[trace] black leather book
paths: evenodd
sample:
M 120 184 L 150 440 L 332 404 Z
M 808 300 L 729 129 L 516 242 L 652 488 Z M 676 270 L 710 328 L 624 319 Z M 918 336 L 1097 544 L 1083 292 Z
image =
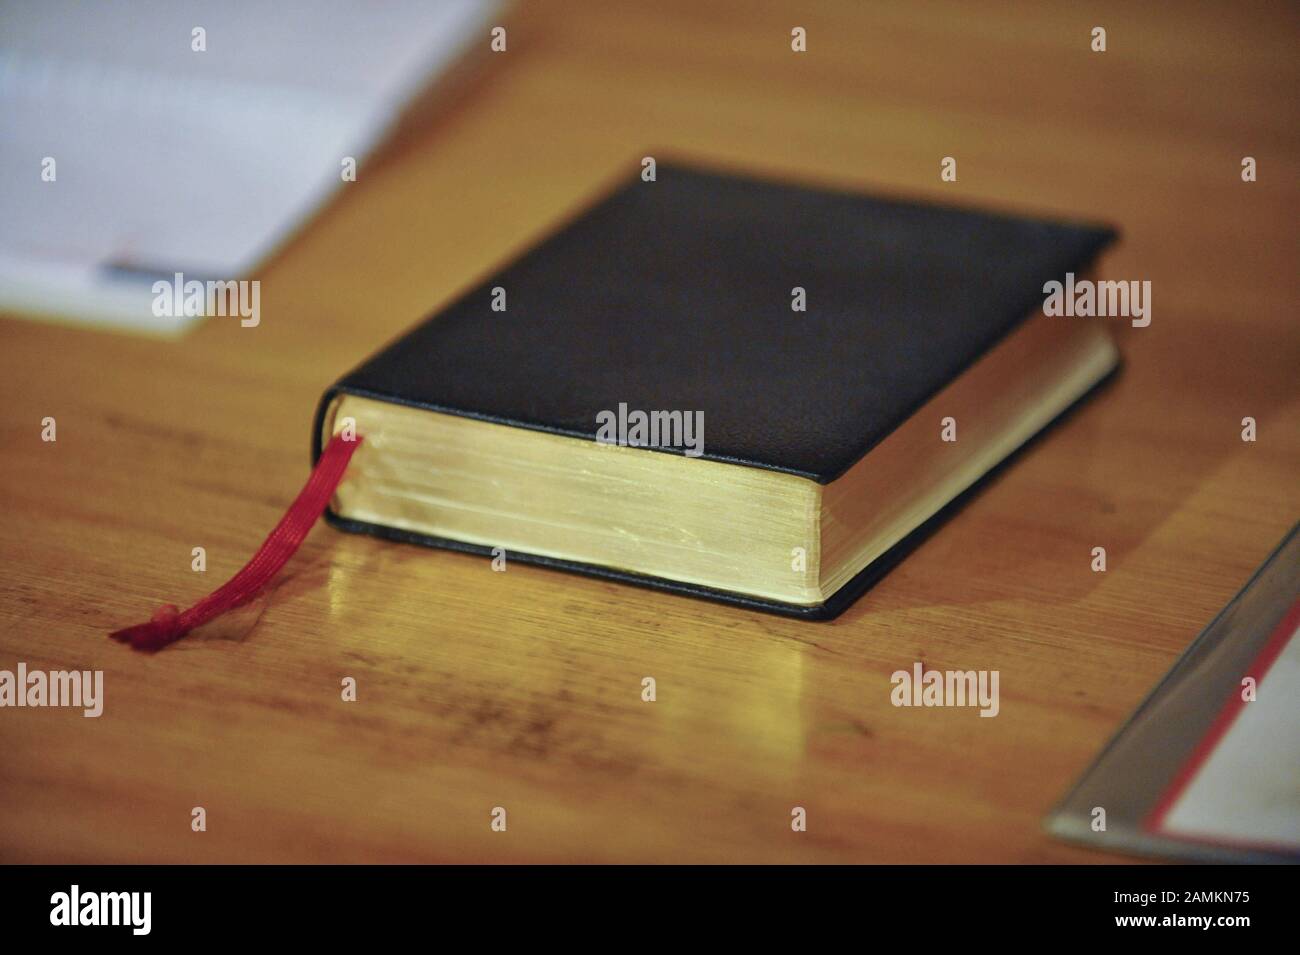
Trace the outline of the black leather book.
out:
M 1109 229 L 911 203 L 660 165 L 652 182 L 636 176 L 341 379 L 323 395 L 314 428 L 314 446 L 352 420 L 365 439 L 328 516 L 336 526 L 400 540 L 516 559 L 813 619 L 833 618 L 892 565 L 985 475 L 1109 374 L 1119 358 L 1100 320 L 1043 316 L 1044 283 L 1084 271 L 1114 236 Z

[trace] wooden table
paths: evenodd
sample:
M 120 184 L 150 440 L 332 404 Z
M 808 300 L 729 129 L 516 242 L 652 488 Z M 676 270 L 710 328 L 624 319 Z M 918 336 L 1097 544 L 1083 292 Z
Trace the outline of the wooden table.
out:
M 106 701 L 101 719 L 62 709 L 0 709 L 0 861 L 1100 861 L 1112 858 L 1048 839 L 1040 820 L 1203 625 L 1232 596 L 1300 514 L 1297 296 L 1297 19 L 1293 9 L 1019 6 L 827 4 L 794 16 L 783 3 L 551 2 L 513 11 L 506 54 L 486 54 L 479 79 L 419 131 L 405 133 L 263 270 L 261 326 L 214 318 L 175 342 L 4 318 L 0 325 L 4 449 L 0 464 L 0 667 L 103 669 Z M 973 205 L 1114 220 L 1126 239 L 1102 265 L 1107 277 L 1153 281 L 1152 326 L 1118 331 L 1127 369 L 1105 392 L 1041 441 L 837 622 L 812 625 L 518 565 L 496 574 L 485 560 L 316 529 L 269 600 L 151 657 L 105 638 L 167 600 L 188 604 L 239 568 L 307 475 L 310 416 L 320 391 L 340 373 L 531 242 L 646 154 L 682 157 L 806 181 Z M 932 667 L 1000 670 L 1001 714 L 893 708 L 888 675 L 919 660 Z M 941 157 L 958 158 L 958 182 L 940 182 Z M 807 28 L 808 53 L 790 52 L 792 27 Z M 1094 25 L 1107 27 L 1108 52 L 1089 50 Z M 1257 157 L 1258 182 L 1241 181 L 1242 156 Z M 1258 442 L 1241 441 L 1242 417 L 1258 419 Z M 190 570 L 194 546 L 207 548 L 207 574 Z M 57 418 L 57 443 L 40 440 L 43 417 Z M 793 806 L 806 807 L 808 831 L 791 831 Z M 642 677 L 657 679 L 657 702 L 641 701 Z M 1089 569 L 1095 546 L 1108 550 L 1106 573 Z M 358 701 L 341 701 L 343 678 L 356 678 Z M 506 832 L 489 827 L 496 806 L 508 809 Z M 190 829 L 195 806 L 207 810 L 207 832 Z

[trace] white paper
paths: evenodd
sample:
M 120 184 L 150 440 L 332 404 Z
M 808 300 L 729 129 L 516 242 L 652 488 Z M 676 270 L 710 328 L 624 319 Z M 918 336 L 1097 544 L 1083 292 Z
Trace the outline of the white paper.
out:
M 1300 850 L 1300 719 L 1297 715 L 1297 703 L 1300 699 L 1300 643 L 1298 627 L 1256 688 L 1256 700 L 1244 704 L 1234 722 L 1196 772 L 1164 818 L 1159 830 L 1167 834 L 1226 843 L 1276 847 Z
M 389 0 L 383 3 L 295 2 L 223 4 L 180 0 L 47 0 L 0 5 L 0 310 L 48 313 L 166 333 L 195 319 L 154 316 L 152 282 L 179 272 L 198 280 L 244 278 L 343 183 L 343 157 L 361 159 L 374 147 L 408 100 L 476 42 L 488 46 L 493 18 L 503 6 L 494 0 Z M 45 157 L 55 159 L 55 181 L 42 180 Z M 203 28 L 206 51 L 193 50 L 193 30 Z

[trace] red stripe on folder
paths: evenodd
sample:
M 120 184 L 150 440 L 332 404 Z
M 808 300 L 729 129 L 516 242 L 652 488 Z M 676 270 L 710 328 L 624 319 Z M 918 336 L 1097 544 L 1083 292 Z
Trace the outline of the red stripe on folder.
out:
M 1240 680 L 1216 718 L 1148 816 L 1143 825 L 1145 831 L 1171 835 L 1161 831 L 1166 817 L 1209 757 L 1238 718 L 1247 702 L 1242 699 Z M 1257 689 L 1269 670 L 1279 657 L 1300 624 L 1300 599 L 1297 599 L 1273 631 L 1259 653 L 1241 678 L 1254 677 Z
M 253 599 L 263 590 L 298 549 L 330 501 L 345 472 L 352 455 L 361 442 L 361 436 L 346 440 L 341 432 L 334 436 L 323 451 L 306 484 L 280 521 L 249 562 L 224 585 L 183 612 L 170 603 L 157 609 L 150 621 L 113 632 L 110 636 L 139 650 L 156 651 L 216 617 Z

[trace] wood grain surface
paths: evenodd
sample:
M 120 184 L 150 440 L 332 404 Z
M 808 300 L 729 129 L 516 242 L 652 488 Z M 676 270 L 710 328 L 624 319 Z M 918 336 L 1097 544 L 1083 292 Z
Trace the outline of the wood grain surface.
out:
M 106 710 L 98 720 L 69 709 L 0 709 L 0 861 L 392 861 L 1009 862 L 1114 860 L 1046 837 L 1040 822 L 1124 718 L 1300 516 L 1297 294 L 1297 10 L 1286 5 L 866 4 L 545 2 L 511 12 L 507 53 L 485 54 L 476 78 L 418 128 L 408 128 L 263 270 L 260 327 L 215 318 L 173 342 L 6 317 L 1 322 L 0 668 L 103 669 Z M 336 376 L 547 231 L 649 153 L 897 196 L 1114 221 L 1125 235 L 1101 273 L 1153 282 L 1151 327 L 1115 326 L 1127 367 L 1104 392 L 1046 436 L 838 621 L 819 626 L 518 565 L 494 574 L 487 560 L 316 529 L 268 600 L 150 657 L 108 641 L 107 631 L 146 618 L 159 603 L 194 601 L 242 566 L 306 478 L 313 403 Z M 927 667 L 1000 670 L 1001 713 L 892 707 L 889 674 L 920 659 Z M 958 158 L 958 182 L 940 182 L 941 157 Z M 807 28 L 808 53 L 790 52 L 791 27 Z M 1107 27 L 1108 52 L 1088 49 L 1093 26 Z M 1257 157 L 1258 182 L 1241 181 L 1241 157 Z M 207 548 L 207 573 L 191 572 L 192 547 Z M 793 806 L 807 808 L 808 832 L 790 830 Z M 1242 417 L 1258 419 L 1258 441 L 1241 441 Z M 40 440 L 43 417 L 57 418 L 57 443 Z M 1108 550 L 1106 573 L 1089 569 L 1095 546 Z M 206 808 L 207 832 L 190 830 L 194 806 Z M 341 701 L 343 678 L 356 678 L 358 701 Z M 643 677 L 657 680 L 657 701 L 641 701 Z M 496 806 L 509 812 L 505 833 L 489 827 Z

